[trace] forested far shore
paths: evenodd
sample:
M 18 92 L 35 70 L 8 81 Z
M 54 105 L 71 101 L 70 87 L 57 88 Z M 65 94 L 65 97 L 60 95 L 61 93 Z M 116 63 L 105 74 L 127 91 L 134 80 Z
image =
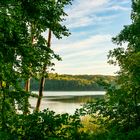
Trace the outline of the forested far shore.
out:
M 45 91 L 104 91 L 105 89 L 105 85 L 113 83 L 115 79 L 115 76 L 99 75 L 68 75 L 64 74 L 62 75 L 54 74 L 50 73 L 46 79 L 46 80 L 44 88 Z M 32 78 L 31 81 L 31 90 L 34 91 L 38 90 L 39 88 L 39 79 L 36 79 Z

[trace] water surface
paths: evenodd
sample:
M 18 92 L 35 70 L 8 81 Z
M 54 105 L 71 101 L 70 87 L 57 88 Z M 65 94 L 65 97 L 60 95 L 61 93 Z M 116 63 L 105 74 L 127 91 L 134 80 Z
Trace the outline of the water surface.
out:
M 55 111 L 57 113 L 67 113 L 72 114 L 74 113 L 76 109 L 80 108 L 84 103 L 93 101 L 94 100 L 97 98 L 103 98 L 103 95 L 105 95 L 105 91 L 58 91 L 60 92 L 52 91 L 46 91 L 42 94 L 44 94 L 44 96 L 41 102 L 41 105 L 40 110 L 45 110 L 43 109 L 49 108 L 51 110 Z M 31 107 L 34 108 L 35 108 L 37 100 L 36 98 L 30 98 Z M 35 93 L 37 93 L 36 90 Z

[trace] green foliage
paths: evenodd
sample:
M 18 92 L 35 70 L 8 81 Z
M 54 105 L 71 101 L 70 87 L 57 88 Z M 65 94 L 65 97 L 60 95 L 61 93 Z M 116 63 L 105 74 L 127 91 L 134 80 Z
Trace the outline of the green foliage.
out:
M 3 137 L 4 140 L 8 139 L 6 140 L 12 139 L 10 140 L 19 139 L 25 139 L 34 140 L 38 139 L 45 140 L 43 139 L 55 140 L 53 139 L 65 140 L 63 139 L 75 140 L 82 137 L 81 133 L 77 129 L 81 127 L 80 119 L 79 115 L 76 113 L 73 115 L 64 114 L 60 115 L 61 114 L 55 114 L 53 111 L 45 110 L 42 112 L 34 113 L 27 115 L 16 115 L 13 119 L 12 117 L 10 121 L 12 121 L 16 119 L 16 121 L 12 122 L 10 126 L 10 122 L 6 131 L 0 131 L 1 138 L 4 134 L 5 135 L 7 136 Z
M 128 44 L 126 49 L 122 48 L 118 48 L 111 51 L 109 57 L 114 58 L 116 59 L 115 63 L 119 64 L 121 70 L 120 70 L 118 79 L 116 80 L 116 84 L 113 88 L 108 91 L 108 94 L 110 105 L 115 106 L 116 106 L 116 113 L 121 115 L 120 116 L 120 121 L 119 118 L 117 122 L 119 125 L 121 121 L 124 126 L 124 128 L 128 126 L 128 130 L 131 129 L 139 127 L 140 121 L 140 105 L 139 107 L 140 99 L 140 71 L 140 47 L 140 43 L 139 39 L 140 33 L 139 31 L 140 25 L 139 15 L 140 11 L 138 10 L 140 1 L 139 0 L 135 1 L 132 1 L 132 13 L 131 17 L 132 21 L 133 21 L 131 25 L 125 26 L 124 28 L 121 32 L 117 37 L 113 38 L 113 42 L 119 44 L 117 45 L 122 45 L 123 42 L 126 42 Z
M 133 21 L 131 25 L 125 26 L 124 27 L 124 28 L 117 37 L 113 38 L 113 42 L 117 44 L 118 45 L 122 45 L 123 43 L 127 43 L 127 48 L 120 47 L 115 49 L 109 53 L 109 59 L 110 57 L 109 63 L 116 65 L 117 63 L 120 67 L 120 70 L 117 77 L 112 85 L 108 87 L 107 93 L 106 94 L 105 99 L 101 100 L 98 100 L 98 101 L 91 104 L 87 104 L 80 110 L 80 114 L 85 115 L 83 114 L 88 114 L 92 115 L 94 122 L 95 123 L 99 125 L 103 130 L 104 127 L 106 131 L 101 132 L 98 134 L 96 134 L 97 138 L 98 139 L 121 140 L 140 139 L 140 103 L 140 47 L 140 39 L 139 41 L 140 33 L 139 31 L 140 27 L 140 10 L 139 12 L 140 6 L 140 0 L 132 0 L 132 13 L 131 17 L 132 21 Z
M 40 0 L 36 1 L 32 0 L 24 1 L 26 0 L 1 0 L 0 3 L 0 46 L 0 113 L 1 111 L 0 118 L 0 124 L 2 127 L 2 129 L 6 129 L 9 123 L 8 122 L 10 117 L 16 115 L 17 109 L 24 112 L 28 112 L 28 104 L 29 106 L 28 100 L 30 93 L 26 93 L 20 84 L 21 83 L 20 79 L 26 80 L 30 77 L 37 77 L 40 72 L 41 74 L 44 64 L 49 67 L 53 66 L 52 59 L 56 59 L 60 60 L 59 56 L 53 52 L 48 45 L 48 43 L 42 33 L 47 30 L 50 29 L 53 33 L 59 40 L 63 35 L 68 37 L 69 33 L 65 26 L 61 24 L 64 19 L 65 14 L 64 10 L 64 6 L 71 3 L 71 0 L 60 0 L 56 1 L 52 0 Z M 47 71 L 44 76 L 46 75 Z

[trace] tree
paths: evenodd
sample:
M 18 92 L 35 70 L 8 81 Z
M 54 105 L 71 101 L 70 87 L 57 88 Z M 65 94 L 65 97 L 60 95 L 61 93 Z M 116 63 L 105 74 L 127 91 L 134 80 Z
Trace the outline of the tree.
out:
M 39 96 L 37 101 L 36 108 L 36 109 L 34 110 L 39 111 L 40 106 L 41 104 L 41 100 L 43 96 L 43 92 L 45 83 L 45 79 L 46 75 L 45 77 L 47 66 L 46 62 L 43 67 L 42 76 L 40 81 L 39 92 Z M 47 44 L 50 49 L 51 41 L 51 31 L 49 28 L 48 37 L 48 44 Z
M 127 48 L 120 47 L 111 51 L 110 52 L 109 57 L 112 58 L 112 57 L 116 59 L 116 61 L 115 62 L 111 60 L 109 61 L 116 64 L 116 63 L 120 66 L 121 70 L 120 70 L 118 79 L 116 85 L 112 90 L 111 93 L 109 90 L 108 94 L 110 99 L 114 106 L 116 103 L 118 109 L 117 110 L 120 115 L 120 122 L 123 119 L 126 124 L 126 127 L 128 127 L 128 129 L 139 127 L 140 121 L 140 105 L 139 107 L 140 99 L 140 39 L 139 41 L 140 34 L 140 30 L 139 32 L 140 26 L 140 0 L 132 0 L 132 15 L 131 13 L 132 24 L 127 26 L 124 26 L 124 28 L 117 37 L 113 38 L 113 42 L 119 45 L 122 45 L 123 43 L 127 43 Z M 113 96 L 111 96 L 112 94 L 113 92 Z
M 27 51 L 28 45 L 28 34 L 25 22 L 22 19 L 20 6 L 14 1 L 10 0 L 12 1 L 1 1 L 0 4 L 0 18 L 1 16 L 0 23 L 0 73 L 0 79 L 1 83 L 0 92 L 0 108 L 1 112 L 0 116 L 1 120 L 0 122 L 2 125 L 3 130 L 6 126 L 6 123 L 10 116 L 12 119 L 12 113 L 16 112 L 15 107 L 15 101 L 16 99 L 18 105 L 22 108 L 23 108 L 24 104 L 22 100 L 23 98 L 23 92 L 18 84 L 22 75 L 21 76 L 22 71 L 20 65 L 21 67 L 21 60 L 19 57 L 24 55 L 22 55 L 24 51 Z
M 106 140 L 107 139 L 139 139 L 140 137 L 140 101 L 140 38 L 140 0 L 132 0 L 132 12 L 131 16 L 132 22 L 130 25 L 124 26 L 124 28 L 120 33 L 119 35 L 113 38 L 113 42 L 118 45 L 120 45 L 121 46 L 111 51 L 110 52 L 108 58 L 109 56 L 109 63 L 114 65 L 118 64 L 120 66 L 120 70 L 117 75 L 116 78 L 115 82 L 108 86 L 107 84 L 107 92 L 105 98 L 105 99 L 98 101 L 95 103 L 85 105 L 81 111 L 83 113 L 93 114 L 92 115 L 96 121 L 93 123 L 97 123 L 101 127 L 105 128 L 106 132 L 103 132 L 103 136 L 107 136 Z M 122 47 L 124 43 L 128 44 L 126 48 Z
M 2 112 L 0 116 L 3 128 L 7 127 L 6 126 L 7 119 L 13 116 L 12 112 L 16 112 L 16 108 L 25 112 L 27 112 L 28 108 L 27 106 L 28 104 L 27 100 L 30 95 L 29 93 L 25 94 L 25 92 L 20 85 L 21 80 L 26 80 L 31 77 L 36 77 L 38 73 L 42 70 L 42 68 L 46 63 L 50 67 L 52 65 L 51 61 L 53 58 L 57 58 L 57 55 L 48 47 L 46 39 L 41 34 L 49 28 L 57 38 L 61 38 L 63 34 L 64 35 L 69 35 L 68 31 L 65 26 L 63 26 L 60 24 L 63 20 L 62 16 L 66 15 L 65 14 L 63 8 L 65 5 L 70 3 L 70 0 L 58 0 L 57 3 L 53 0 L 40 0 L 36 1 L 32 0 L 27 1 L 23 0 L 2 0 L 0 3 L 0 17 L 1 15 L 0 24 L 0 67 L 0 79 L 1 83 L 0 90 L 0 111 Z
M 44 1 L 40 1 L 34 2 L 31 0 L 26 3 L 23 0 L 23 11 L 29 15 L 26 16 L 27 23 L 28 23 L 31 30 L 30 32 L 31 36 L 31 42 L 33 47 L 34 45 L 33 41 L 37 42 L 38 41 L 39 41 L 39 45 L 41 45 L 40 55 L 39 57 L 41 61 L 41 63 L 40 63 L 43 70 L 39 69 L 38 73 L 42 74 L 41 75 L 41 83 L 40 87 L 39 95 L 42 95 L 43 87 L 43 83 L 45 83 L 44 77 L 46 74 L 46 67 L 51 66 L 54 64 L 47 60 L 50 60 L 54 58 L 58 59 L 59 60 L 60 59 L 58 55 L 55 55 L 53 51 L 50 48 L 50 39 L 49 39 L 51 35 L 50 34 L 51 32 L 49 32 L 48 42 L 47 43 L 45 39 L 41 34 L 48 29 L 56 36 L 56 38 L 60 39 L 63 36 L 61 35 L 68 36 L 69 34 L 69 33 L 65 26 L 62 26 L 61 23 L 64 19 L 62 17 L 66 15 L 64 11 L 64 6 L 68 4 L 70 4 L 71 0 L 62 0 L 54 1 L 56 0 Z M 29 91 L 29 82 L 30 84 L 29 77 L 28 78 L 26 84 L 26 91 Z M 46 47 L 48 51 L 47 56 L 46 54 L 45 49 Z M 31 14 L 28 14 L 31 11 L 29 10 L 33 10 Z M 30 64 L 31 67 L 34 64 Z M 53 55 L 48 55 L 49 53 Z M 39 100 L 41 99 L 39 96 Z M 30 5 L 30 9 L 29 7 Z

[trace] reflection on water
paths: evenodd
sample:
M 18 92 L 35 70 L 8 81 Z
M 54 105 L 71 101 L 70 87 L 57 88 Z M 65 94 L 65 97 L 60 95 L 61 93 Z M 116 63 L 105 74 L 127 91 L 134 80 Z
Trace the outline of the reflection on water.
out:
M 67 113 L 72 114 L 74 113 L 76 109 L 80 108 L 83 104 L 87 102 L 91 102 L 98 98 L 103 98 L 103 95 L 106 93 L 102 91 L 102 92 L 91 91 L 89 92 L 83 91 L 85 92 L 44 92 L 44 96 L 41 103 L 41 107 L 40 110 L 42 110 L 48 108 L 51 110 L 55 111 L 57 113 Z M 36 105 L 37 99 L 35 98 L 30 98 L 31 107 L 34 108 Z
M 89 95 L 85 96 L 54 96 L 44 97 L 43 100 L 49 101 L 47 100 L 52 101 L 66 103 L 82 103 L 91 102 L 98 98 L 103 98 L 103 95 Z

